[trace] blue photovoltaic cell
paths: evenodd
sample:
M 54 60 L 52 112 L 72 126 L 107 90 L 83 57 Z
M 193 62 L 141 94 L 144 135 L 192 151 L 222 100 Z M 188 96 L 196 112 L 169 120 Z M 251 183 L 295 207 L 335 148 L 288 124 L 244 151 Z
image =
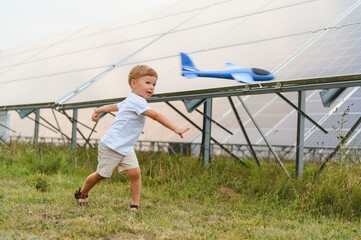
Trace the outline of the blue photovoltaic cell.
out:
M 277 72 L 278 76 L 282 79 L 296 79 L 314 77 L 318 77 L 344 75 L 361 73 L 361 13 L 361 6 L 360 4 L 338 21 L 329 26 L 323 30 L 320 30 L 320 35 L 312 41 L 312 43 L 303 50 L 293 59 Z M 299 72 L 299 69 L 303 69 L 303 72 Z
M 290 61 L 277 71 L 277 76 L 283 79 L 296 79 L 331 76 L 337 76 L 361 73 L 361 14 L 360 16 L 361 7 L 359 6 L 352 11 L 340 20 L 325 30 L 308 46 L 299 53 Z M 324 146 L 333 147 L 338 144 L 334 137 L 329 134 L 326 136 L 318 130 L 310 136 L 306 142 L 307 146 L 318 146 L 321 141 Z M 346 101 L 339 107 L 339 111 L 343 111 L 352 103 L 358 107 L 351 107 L 351 112 L 356 116 L 361 116 L 360 107 L 360 99 L 355 96 L 361 95 L 359 90 L 349 97 L 351 101 Z M 315 108 L 306 112 L 317 121 L 316 114 L 329 111 L 331 109 Z M 333 125 L 337 124 L 337 119 L 332 115 L 322 126 Z M 351 117 L 348 123 L 348 130 L 357 119 L 357 118 Z M 348 95 L 345 92 L 342 96 Z
M 360 114 L 351 113 L 344 115 L 338 112 L 331 115 L 323 125 L 329 132 L 327 135 L 318 130 L 313 133 L 312 135 L 305 143 L 306 146 L 318 146 L 322 143 L 323 147 L 335 147 L 339 142 L 338 136 L 343 136 L 349 131 L 352 126 L 359 118 Z

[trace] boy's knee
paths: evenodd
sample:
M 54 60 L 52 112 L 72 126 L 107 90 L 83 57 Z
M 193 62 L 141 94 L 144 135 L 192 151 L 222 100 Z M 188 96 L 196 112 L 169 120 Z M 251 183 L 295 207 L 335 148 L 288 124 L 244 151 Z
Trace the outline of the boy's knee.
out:
M 133 168 L 135 169 L 130 169 L 127 171 L 128 173 L 129 178 L 132 179 L 139 179 L 141 175 L 141 171 L 140 168 Z
M 99 173 L 95 172 L 91 174 L 87 177 L 88 180 L 93 181 L 99 181 L 105 178 L 106 177 L 101 176 Z

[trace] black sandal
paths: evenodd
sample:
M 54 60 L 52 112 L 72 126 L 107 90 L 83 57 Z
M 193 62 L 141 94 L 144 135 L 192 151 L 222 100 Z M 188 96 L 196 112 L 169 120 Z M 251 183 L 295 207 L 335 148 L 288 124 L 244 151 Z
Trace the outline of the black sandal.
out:
M 140 205 L 130 205 L 130 210 L 133 211 L 139 211 L 140 209 Z
M 74 196 L 79 206 L 87 206 L 88 204 L 88 194 L 81 193 L 81 188 L 80 188 L 74 192 Z

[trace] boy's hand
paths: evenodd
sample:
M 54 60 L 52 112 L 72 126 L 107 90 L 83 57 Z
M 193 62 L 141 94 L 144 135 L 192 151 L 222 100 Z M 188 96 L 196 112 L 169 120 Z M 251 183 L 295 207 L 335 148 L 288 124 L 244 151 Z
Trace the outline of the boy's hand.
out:
M 98 113 L 94 111 L 92 115 L 92 121 L 97 122 L 99 121 L 99 114 Z
M 183 133 L 187 132 L 190 128 L 180 129 L 182 128 L 177 128 L 173 131 L 176 133 L 182 138 L 183 138 Z
M 118 108 L 117 104 L 108 104 L 110 105 L 105 105 L 97 108 L 95 109 L 92 115 L 92 121 L 97 122 L 98 122 L 101 117 L 105 114 L 109 112 L 113 112 L 118 111 Z

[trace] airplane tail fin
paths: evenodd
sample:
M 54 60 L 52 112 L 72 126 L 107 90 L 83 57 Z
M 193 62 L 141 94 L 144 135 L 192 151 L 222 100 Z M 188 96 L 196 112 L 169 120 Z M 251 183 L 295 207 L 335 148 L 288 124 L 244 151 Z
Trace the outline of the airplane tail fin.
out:
M 182 52 L 180 52 L 182 65 L 182 71 L 188 71 L 186 72 L 193 71 L 199 71 L 199 70 L 194 64 L 191 59 L 186 53 Z

